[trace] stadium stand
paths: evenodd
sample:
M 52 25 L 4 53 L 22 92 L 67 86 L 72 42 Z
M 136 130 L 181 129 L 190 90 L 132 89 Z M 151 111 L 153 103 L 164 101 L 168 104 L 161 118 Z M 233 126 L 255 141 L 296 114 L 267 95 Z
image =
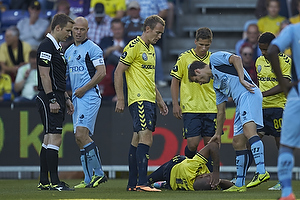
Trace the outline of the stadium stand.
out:
M 213 41 L 209 51 L 213 52 L 223 50 L 235 53 L 235 43 L 242 38 L 243 29 L 245 22 L 252 19 L 256 19 L 254 13 L 256 2 L 256 0 L 245 0 L 241 1 L 231 0 L 192 0 L 184 1 L 176 0 L 176 6 L 180 6 L 183 12 L 181 15 L 178 11 L 176 14 L 175 25 L 177 38 L 170 38 L 166 37 L 163 48 L 164 64 L 164 68 L 166 76 L 169 75 L 169 71 L 173 66 L 179 54 L 186 50 L 194 47 L 194 35 L 196 30 L 201 27 L 209 27 L 213 32 Z
M 28 11 L 20 10 L 7 10 L 3 12 L 2 11 L 1 22 L 1 32 L 4 32 L 8 27 L 12 25 L 16 25 L 19 20 L 25 17 L 29 16 L 29 15 Z

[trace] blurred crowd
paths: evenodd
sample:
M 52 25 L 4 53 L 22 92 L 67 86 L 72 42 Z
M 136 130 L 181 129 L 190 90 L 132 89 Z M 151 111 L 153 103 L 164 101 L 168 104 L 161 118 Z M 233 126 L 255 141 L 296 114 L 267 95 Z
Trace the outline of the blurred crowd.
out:
M 155 45 L 156 59 L 156 82 L 158 87 L 164 87 L 168 85 L 165 79 L 162 63 L 163 42 L 165 37 L 176 37 L 174 20 L 177 13 L 182 11 L 177 3 L 186 3 L 180 0 L 106 0 L 86 0 L 82 1 L 76 0 L 0 0 L 1 20 L 0 49 L 0 102 L 6 101 L 23 102 L 27 102 L 34 101 L 37 93 L 36 64 L 36 50 L 40 42 L 50 30 L 49 30 L 51 18 L 57 13 L 64 13 L 74 19 L 78 16 L 84 16 L 88 20 L 89 26 L 88 37 L 102 48 L 107 70 L 107 74 L 104 80 L 99 84 L 103 98 L 106 100 L 112 100 L 115 95 L 113 83 L 113 73 L 123 49 L 129 41 L 142 33 L 142 27 L 145 18 L 151 15 L 156 14 L 166 20 L 166 29 L 163 39 Z M 254 64 L 257 58 L 263 54 L 258 47 L 258 38 L 260 34 L 267 31 L 272 33 L 278 35 L 283 28 L 291 23 L 296 23 L 300 22 L 300 0 L 257 0 L 255 12 L 255 19 L 247 21 L 244 26 L 244 31 L 241 39 L 237 42 L 235 47 L 236 53 L 242 57 L 245 67 L 255 81 L 256 73 Z M 74 41 L 70 38 L 62 44 L 65 49 Z M 291 55 L 287 49 L 286 55 Z

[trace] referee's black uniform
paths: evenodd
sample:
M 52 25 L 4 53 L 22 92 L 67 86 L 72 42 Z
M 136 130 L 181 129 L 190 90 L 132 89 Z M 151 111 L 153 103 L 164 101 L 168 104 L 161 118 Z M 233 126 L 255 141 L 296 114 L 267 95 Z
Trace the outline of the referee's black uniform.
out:
M 44 67 L 49 67 L 50 69 L 49 75 L 52 83 L 52 90 L 54 94 L 58 104 L 60 105 L 60 109 L 58 113 L 50 113 L 49 100 L 47 96 L 44 91 L 38 67 L 37 66 L 38 78 L 38 90 L 40 91 L 37 97 L 36 101 L 38 108 L 44 127 L 45 134 L 50 133 L 55 133 L 62 134 L 62 125 L 64 120 L 66 103 L 64 95 L 66 88 L 66 64 L 62 50 L 61 46 L 57 42 L 52 35 L 48 34 L 46 38 L 42 41 L 37 51 L 37 65 Z

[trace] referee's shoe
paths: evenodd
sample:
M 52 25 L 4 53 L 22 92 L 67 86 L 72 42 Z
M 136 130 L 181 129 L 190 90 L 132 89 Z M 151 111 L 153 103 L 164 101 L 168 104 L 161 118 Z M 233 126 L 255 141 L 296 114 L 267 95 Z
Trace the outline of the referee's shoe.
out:
M 247 188 L 251 188 L 256 186 L 270 179 L 270 176 L 268 172 L 266 170 L 264 174 L 259 174 L 257 171 L 254 175 L 253 179 L 248 183 Z
M 51 183 L 50 190 L 67 191 L 74 191 L 74 188 L 70 188 L 68 184 L 64 182 L 61 182 L 55 185 L 52 185 Z

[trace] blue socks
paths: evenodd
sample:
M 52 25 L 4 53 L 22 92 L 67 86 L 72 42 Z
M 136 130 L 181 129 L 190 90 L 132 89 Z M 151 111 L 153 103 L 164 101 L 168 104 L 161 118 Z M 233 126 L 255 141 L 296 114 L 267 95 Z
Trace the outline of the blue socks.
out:
M 137 183 L 137 179 L 138 171 L 137 166 L 136 153 L 137 147 L 135 147 L 132 145 L 130 145 L 128 157 L 129 169 L 129 173 L 128 186 L 133 187 L 135 187 Z
M 291 183 L 292 175 L 292 171 L 294 164 L 294 158 L 293 151 L 292 149 L 287 147 L 281 146 L 279 150 L 278 163 L 277 165 L 278 169 L 278 178 L 282 186 L 282 197 L 286 197 L 292 193 L 292 187 Z
M 148 154 L 150 146 L 149 148 L 149 146 L 145 144 L 139 143 L 136 152 L 136 156 L 138 169 L 139 177 L 138 185 L 147 185 L 147 172 L 148 166 L 149 154 Z
M 251 144 L 251 149 L 255 163 L 257 168 L 256 170 L 259 174 L 263 174 L 265 173 L 264 156 L 264 146 L 259 136 L 256 135 L 256 136 L 251 137 L 249 140 L 250 146 Z
M 90 183 L 91 180 L 93 175 L 93 169 L 90 168 L 90 172 L 88 167 L 87 164 L 87 158 L 85 154 L 85 149 L 81 149 L 80 152 L 81 154 L 80 158 L 83 169 L 83 171 L 85 176 L 84 181 L 86 184 Z
M 249 150 L 238 150 L 240 151 L 236 151 L 236 159 L 237 175 L 237 179 L 235 185 L 238 187 L 243 187 L 241 186 L 245 185 L 245 178 L 247 170 L 246 164 L 248 161 L 248 156 L 247 151 Z
M 94 142 L 92 142 L 84 146 L 86 158 L 87 164 L 87 171 L 90 172 L 94 170 L 95 174 L 95 175 L 99 176 L 103 176 L 104 174 L 102 167 L 101 160 L 100 161 L 99 151 L 97 147 Z

